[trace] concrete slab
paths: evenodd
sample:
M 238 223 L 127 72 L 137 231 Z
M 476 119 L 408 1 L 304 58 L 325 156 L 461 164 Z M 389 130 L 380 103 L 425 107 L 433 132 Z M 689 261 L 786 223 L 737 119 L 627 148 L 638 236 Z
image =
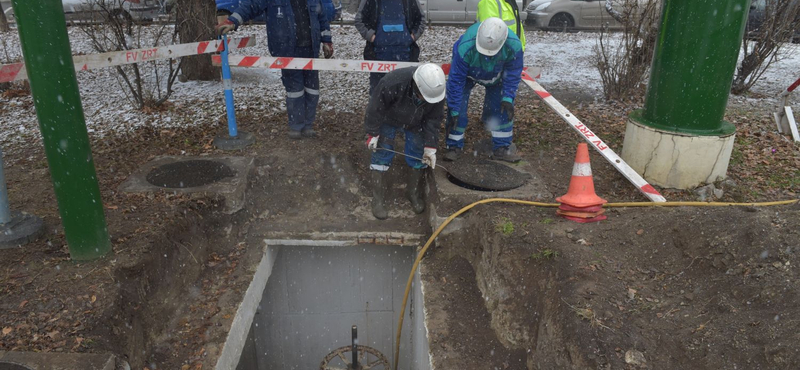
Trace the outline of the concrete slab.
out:
M 10 352 L 0 351 L 0 369 L 4 369 L 4 365 L 9 364 L 22 365 L 33 370 L 114 370 L 116 361 L 115 356 L 111 354 L 62 353 Z
M 221 156 L 217 157 L 161 156 L 147 163 L 134 173 L 129 176 L 127 180 L 120 185 L 119 191 L 131 193 L 166 192 L 174 192 L 190 194 L 201 196 L 216 196 L 224 198 L 225 202 L 224 213 L 233 214 L 243 208 L 245 200 L 245 192 L 247 185 L 247 177 L 253 164 L 253 158 L 244 157 Z M 146 178 L 153 169 L 163 165 L 198 159 L 217 161 L 226 165 L 235 171 L 235 175 L 207 185 L 187 188 L 164 188 L 149 183 Z

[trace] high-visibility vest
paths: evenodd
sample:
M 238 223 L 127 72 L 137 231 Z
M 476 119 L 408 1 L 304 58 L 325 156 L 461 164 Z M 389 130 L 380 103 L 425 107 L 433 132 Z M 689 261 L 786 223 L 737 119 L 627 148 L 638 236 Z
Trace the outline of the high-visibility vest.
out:
M 508 26 L 520 39 L 524 51 L 526 44 L 525 36 L 522 21 L 519 17 L 519 10 L 515 10 L 516 6 L 515 2 L 513 6 L 508 2 L 516 0 L 480 0 L 478 4 L 477 13 L 477 21 L 482 22 L 486 19 L 492 17 L 496 17 L 502 19 Z

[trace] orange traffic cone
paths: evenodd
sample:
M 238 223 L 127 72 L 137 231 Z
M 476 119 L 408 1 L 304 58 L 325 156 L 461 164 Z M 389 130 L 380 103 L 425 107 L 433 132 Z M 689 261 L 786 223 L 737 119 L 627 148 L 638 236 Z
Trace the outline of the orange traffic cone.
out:
M 595 194 L 589 158 L 588 147 L 586 143 L 579 143 L 570 183 L 567 194 L 563 196 L 556 198 L 557 202 L 573 207 L 582 208 L 597 206 L 607 203 L 607 200 L 601 198 Z
M 589 159 L 588 148 L 586 143 L 580 143 L 578 147 L 571 180 L 567 194 L 556 199 L 561 204 L 557 212 L 558 215 L 570 220 L 581 223 L 588 223 L 604 220 L 608 217 L 603 214 L 605 210 L 601 208 L 607 201 L 599 197 L 595 194 Z

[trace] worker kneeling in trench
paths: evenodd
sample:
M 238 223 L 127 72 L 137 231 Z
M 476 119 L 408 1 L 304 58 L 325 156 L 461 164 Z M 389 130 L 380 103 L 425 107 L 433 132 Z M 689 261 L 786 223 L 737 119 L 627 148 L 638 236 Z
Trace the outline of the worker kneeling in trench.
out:
M 373 152 L 370 165 L 373 190 L 372 212 L 375 218 L 383 220 L 389 216 L 385 204 L 385 175 L 394 157 L 394 140 L 397 131 L 403 130 L 405 135 L 405 154 L 406 162 L 410 167 L 406 191 L 406 195 L 411 203 L 413 211 L 418 214 L 424 212 L 425 205 L 422 199 L 421 182 L 423 170 L 429 166 L 435 169 L 438 134 L 444 115 L 444 102 L 446 82 L 444 72 L 439 66 L 430 63 L 415 67 L 402 68 L 389 73 L 381 80 L 371 95 L 366 112 L 365 124 L 368 137 L 366 145 Z

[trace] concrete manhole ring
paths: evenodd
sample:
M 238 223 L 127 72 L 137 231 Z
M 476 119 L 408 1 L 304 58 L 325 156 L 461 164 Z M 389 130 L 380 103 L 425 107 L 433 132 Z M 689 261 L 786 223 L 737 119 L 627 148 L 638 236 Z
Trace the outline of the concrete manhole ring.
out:
M 191 188 L 211 184 L 236 175 L 235 171 L 225 164 L 214 160 L 199 159 L 197 160 L 189 160 L 166 164 L 154 168 L 147 174 L 146 178 L 147 182 L 155 186 L 165 188 Z
M 462 158 L 454 162 L 447 163 L 448 175 L 448 179 L 453 183 L 457 185 L 468 189 L 482 191 L 505 191 L 517 188 L 523 186 L 530 175 L 515 170 L 508 166 L 498 162 L 490 160 L 466 157 Z

